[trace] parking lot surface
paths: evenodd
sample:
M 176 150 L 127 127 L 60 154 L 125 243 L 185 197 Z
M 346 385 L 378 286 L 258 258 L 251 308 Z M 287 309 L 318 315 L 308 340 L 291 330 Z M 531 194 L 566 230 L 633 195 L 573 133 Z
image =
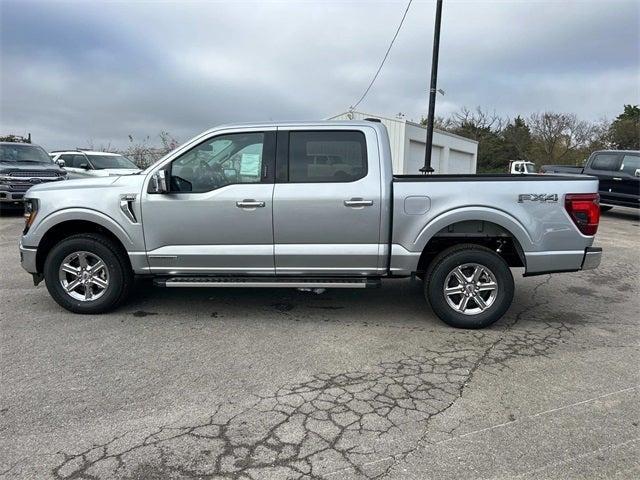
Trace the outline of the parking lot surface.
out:
M 20 268 L 17 247 L 23 220 L 18 216 L 0 217 L 0 370 L 0 478 L 140 478 L 336 478 L 450 479 L 473 478 L 639 478 L 640 472 L 640 222 L 637 211 L 616 209 L 603 215 L 596 243 L 604 248 L 603 264 L 595 271 L 525 278 L 516 271 L 516 296 L 512 308 L 500 322 L 482 331 L 455 330 L 438 321 L 425 302 L 418 281 L 386 281 L 380 290 L 330 291 L 320 295 L 289 290 L 155 289 L 142 282 L 129 302 L 112 314 L 80 317 L 61 309 L 49 296 L 43 283 L 34 289 L 30 276 Z

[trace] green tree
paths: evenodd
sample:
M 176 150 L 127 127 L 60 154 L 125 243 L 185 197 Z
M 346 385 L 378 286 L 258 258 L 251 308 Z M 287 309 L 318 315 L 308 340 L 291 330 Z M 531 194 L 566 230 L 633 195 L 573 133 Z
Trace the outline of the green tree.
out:
M 531 134 L 530 129 L 523 118 L 518 115 L 515 119 L 506 126 L 502 131 L 502 137 L 505 143 L 504 147 L 506 152 L 510 158 L 507 160 L 528 160 L 531 146 Z
M 610 129 L 610 138 L 613 145 L 616 149 L 633 150 L 640 150 L 640 107 L 637 105 L 624 105 L 624 111 L 612 123 Z

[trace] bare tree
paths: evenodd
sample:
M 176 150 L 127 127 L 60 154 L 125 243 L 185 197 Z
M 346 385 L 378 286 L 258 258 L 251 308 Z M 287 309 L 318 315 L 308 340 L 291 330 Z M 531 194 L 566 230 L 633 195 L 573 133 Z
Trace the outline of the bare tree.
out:
M 89 150 L 96 151 L 113 153 L 117 153 L 117 150 L 113 147 L 112 146 L 110 141 L 106 144 L 101 144 L 97 147 L 93 139 L 91 139 L 87 141 L 87 147 Z
M 545 161 L 552 163 L 562 160 L 570 153 L 588 146 L 594 138 L 597 132 L 596 127 L 590 122 L 578 120 L 575 114 L 548 112 L 531 114 L 528 123 L 535 143 L 542 151 Z
M 168 132 L 162 130 L 158 136 L 161 142 L 161 147 L 151 146 L 151 139 L 148 135 L 140 140 L 136 140 L 132 135 L 128 135 L 129 141 L 129 145 L 124 151 L 120 152 L 128 157 L 136 163 L 140 168 L 144 168 L 158 160 L 177 147 L 180 143 Z
M 483 110 L 479 106 L 473 111 L 463 106 L 459 111 L 451 115 L 449 122 L 452 128 L 465 131 L 490 132 L 495 132 L 500 131 L 509 120 L 501 117 L 495 112 L 490 113 Z

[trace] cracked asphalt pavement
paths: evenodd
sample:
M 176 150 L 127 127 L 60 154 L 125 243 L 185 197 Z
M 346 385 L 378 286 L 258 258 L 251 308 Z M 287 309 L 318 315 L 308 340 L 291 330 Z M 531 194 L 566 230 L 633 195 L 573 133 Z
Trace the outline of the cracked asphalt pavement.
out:
M 418 281 L 386 281 L 381 289 L 361 291 L 328 291 L 322 295 L 286 290 L 162 290 L 140 282 L 128 303 L 108 316 L 78 316 L 62 310 L 49 296 L 43 284 L 34 289 L 29 276 L 21 270 L 16 246 L 23 222 L 19 216 L 2 216 L 0 225 L 0 478 L 69 479 L 168 479 L 172 478 L 299 479 L 622 478 L 640 478 L 640 219 L 636 211 L 617 208 L 603 215 L 596 243 L 604 248 L 603 265 L 594 271 L 525 278 L 517 271 L 515 304 L 500 322 L 482 331 L 459 331 L 442 324 L 426 305 Z

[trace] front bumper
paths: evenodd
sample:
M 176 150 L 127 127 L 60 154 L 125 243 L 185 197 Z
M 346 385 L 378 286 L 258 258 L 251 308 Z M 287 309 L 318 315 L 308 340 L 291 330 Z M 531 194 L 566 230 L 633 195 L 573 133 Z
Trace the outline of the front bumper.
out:
M 584 255 L 581 270 L 588 270 L 595 269 L 601 264 L 602 251 L 602 247 L 587 247 Z
M 22 245 L 21 241 L 19 247 L 20 254 L 21 266 L 28 272 L 32 274 L 38 274 L 36 263 L 37 248 L 26 247 Z
M 6 189 L 0 189 L 0 202 L 5 203 L 23 203 L 24 197 L 26 190 L 22 191 L 18 191 Z

